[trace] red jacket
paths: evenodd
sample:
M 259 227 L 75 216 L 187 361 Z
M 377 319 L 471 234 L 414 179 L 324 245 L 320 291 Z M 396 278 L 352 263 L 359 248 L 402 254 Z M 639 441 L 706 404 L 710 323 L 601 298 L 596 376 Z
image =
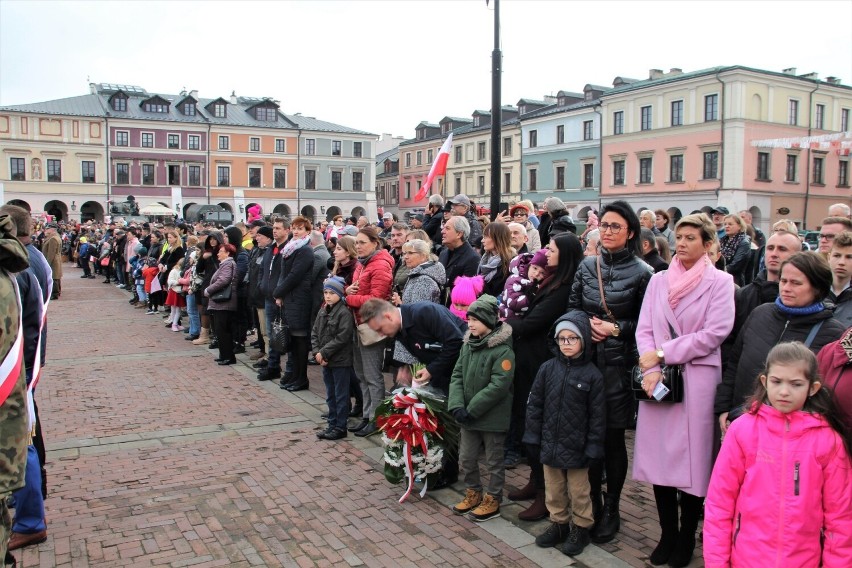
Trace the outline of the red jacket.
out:
M 346 303 L 353 311 L 356 317 L 356 324 L 362 323 L 358 314 L 361 306 L 368 300 L 372 298 L 389 299 L 391 294 L 391 288 L 393 280 L 393 273 L 394 261 L 390 254 L 384 249 L 380 249 L 376 254 L 371 257 L 365 265 L 358 261 L 355 267 L 352 282 L 360 284 L 357 293 L 346 296 Z
M 840 437 L 822 417 L 801 411 L 784 414 L 764 403 L 755 414 L 746 413 L 731 424 L 714 467 L 705 504 L 704 539 L 705 567 L 816 567 L 821 565 L 826 568 L 848 568 L 852 563 L 852 464 Z M 821 529 L 825 540 L 823 550 L 820 545 Z
M 143 268 L 142 272 L 145 280 L 144 289 L 145 293 L 150 293 L 153 279 L 158 276 L 159 272 L 159 267 L 155 266 Z
M 852 359 L 840 343 L 845 340 L 852 340 L 852 328 L 848 328 L 839 340 L 825 345 L 820 351 L 817 357 L 820 373 L 823 378 L 823 385 L 831 388 L 834 393 L 836 401 L 848 428 L 852 429 Z

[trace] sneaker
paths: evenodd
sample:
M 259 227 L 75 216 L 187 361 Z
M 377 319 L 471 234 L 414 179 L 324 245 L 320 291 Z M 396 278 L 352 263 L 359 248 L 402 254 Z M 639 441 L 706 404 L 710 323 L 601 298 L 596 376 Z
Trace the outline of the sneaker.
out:
M 564 554 L 572 557 L 581 554 L 587 545 L 590 544 L 591 540 L 589 529 L 580 527 L 578 527 L 571 522 L 570 532 L 567 539 L 564 543 L 561 550 Z
M 452 507 L 453 512 L 457 514 L 462 515 L 467 513 L 478 507 L 483 500 L 482 492 L 471 488 L 467 488 L 465 494 L 465 498 L 459 503 Z
M 149 309 L 148 310 L 146 313 L 146 315 L 152 315 L 158 313 L 155 310 Z
M 347 433 L 345 429 L 338 428 L 332 427 L 323 432 L 318 434 L 318 438 L 326 440 L 339 440 L 347 437 Z
M 551 525 L 541 534 L 535 539 L 535 544 L 540 547 L 546 548 L 556 546 L 563 543 L 567 539 L 570 532 L 570 523 L 561 524 L 559 523 L 551 523 Z
M 493 496 L 486 493 L 484 496 L 480 505 L 471 511 L 471 516 L 475 522 L 483 522 L 496 517 L 500 516 L 500 505 L 498 500 Z

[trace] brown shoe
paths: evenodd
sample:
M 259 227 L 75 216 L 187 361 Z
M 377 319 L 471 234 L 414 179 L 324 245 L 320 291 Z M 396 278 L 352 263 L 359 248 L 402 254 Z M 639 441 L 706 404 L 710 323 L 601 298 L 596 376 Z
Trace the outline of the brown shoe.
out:
M 474 521 L 481 522 L 500 516 L 500 504 L 495 497 L 489 494 L 485 494 L 479 506 L 472 510 L 470 514 Z
M 14 550 L 29 546 L 35 545 L 47 541 L 47 530 L 43 530 L 39 532 L 30 534 L 24 533 L 12 532 L 11 537 L 9 541 L 8 550 Z
M 452 507 L 454 513 L 461 515 L 468 513 L 480 505 L 483 497 L 482 492 L 471 488 L 467 488 L 465 494 L 465 498 L 459 503 Z
M 538 492 L 531 506 L 518 514 L 518 519 L 525 521 L 534 521 L 546 518 L 549 514 L 545 504 L 545 494 L 543 490 Z
M 260 352 L 250 355 L 249 359 L 253 361 L 256 361 L 264 358 L 267 355 L 263 352 Z

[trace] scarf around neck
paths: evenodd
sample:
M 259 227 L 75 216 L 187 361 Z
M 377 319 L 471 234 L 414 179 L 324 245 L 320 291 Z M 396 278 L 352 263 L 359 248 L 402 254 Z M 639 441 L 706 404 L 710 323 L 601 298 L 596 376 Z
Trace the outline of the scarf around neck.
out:
M 739 245 L 745 237 L 745 232 L 740 232 L 732 237 L 727 235 L 720 240 L 721 252 L 725 259 L 726 263 L 730 263 L 732 260 Z
M 308 244 L 310 239 L 309 236 L 307 236 L 300 239 L 292 239 L 283 247 L 282 252 L 283 257 L 287 258 L 293 254 L 297 250 Z
M 697 287 L 701 280 L 705 271 L 712 264 L 705 253 L 688 271 L 684 266 L 679 257 L 675 256 L 666 272 L 666 277 L 668 285 L 668 300 L 672 309 L 676 309 L 682 299 Z
M 789 307 L 782 303 L 780 295 L 776 298 L 775 303 L 776 307 L 785 315 L 794 317 L 799 316 L 809 315 L 823 311 L 826 308 L 822 302 L 816 302 L 808 306 L 800 307 Z
M 500 256 L 488 253 L 487 253 L 481 258 L 478 269 L 478 274 L 483 276 L 484 281 L 489 282 L 494 278 L 497 273 L 497 270 L 500 266 L 502 260 Z
M 361 264 L 366 267 L 366 266 L 369 262 L 381 249 L 377 248 L 373 252 L 369 254 L 365 257 L 358 257 L 357 260 Z

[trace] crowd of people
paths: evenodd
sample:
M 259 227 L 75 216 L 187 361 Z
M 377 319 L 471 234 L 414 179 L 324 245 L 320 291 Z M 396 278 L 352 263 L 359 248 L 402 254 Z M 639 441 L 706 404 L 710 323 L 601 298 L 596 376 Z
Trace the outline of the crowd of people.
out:
M 551 522 L 535 543 L 577 556 L 590 542 L 605 543 L 619 537 L 621 494 L 628 475 L 652 485 L 662 535 L 649 560 L 654 565 L 686 566 L 693 557 L 699 519 L 704 515 L 705 560 L 708 566 L 750 565 L 757 553 L 801 558 L 804 565 L 847 566 L 852 560 L 852 463 L 849 452 L 852 415 L 852 222 L 848 205 L 833 205 L 821 225 L 818 251 L 807 251 L 792 220 L 777 221 L 768 237 L 752 225 L 750 215 L 718 206 L 673 220 L 665 210 L 636 210 L 621 200 L 591 212 L 581 235 L 563 202 L 552 196 L 539 208 L 523 200 L 489 221 L 464 194 L 447 199 L 431 195 L 426 212 L 402 223 L 390 212 L 374 225 L 367 218 L 339 217 L 316 224 L 306 217 L 260 219 L 223 228 L 179 223 L 48 225 L 35 231 L 35 240 L 52 260 L 62 255 L 81 269 L 81 278 L 102 278 L 131 293 L 130 303 L 147 315 L 162 314 L 166 328 L 196 345 L 217 349 L 218 365 L 236 364 L 236 354 L 249 351 L 259 381 L 274 381 L 292 393 L 309 387 L 308 365 L 321 366 L 328 408 L 319 439 L 334 440 L 377 433 L 376 409 L 388 395 L 383 371 L 391 369 L 395 386 L 412 386 L 443 395 L 460 431 L 455 459 L 444 459 L 439 487 L 462 479 L 466 495 L 452 510 L 480 522 L 499 515 L 506 469 L 528 464 L 528 483 L 507 493 L 510 500 L 529 502 L 518 518 Z M 14 525 L 11 548 L 34 544 L 45 535 L 43 524 Z M 43 291 L 60 298 L 61 261 Z M 636 429 L 632 460 L 627 448 L 627 430 Z M 480 464 L 490 477 L 483 485 Z

